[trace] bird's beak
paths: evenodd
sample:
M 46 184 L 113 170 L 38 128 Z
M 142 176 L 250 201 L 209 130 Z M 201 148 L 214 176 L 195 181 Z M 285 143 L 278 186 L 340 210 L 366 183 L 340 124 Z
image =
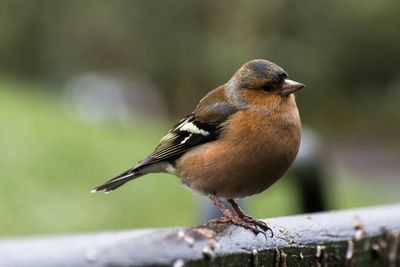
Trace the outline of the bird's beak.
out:
M 279 93 L 283 96 L 287 96 L 295 92 L 304 87 L 305 87 L 305 85 L 301 83 L 289 79 L 285 79 L 283 84 L 281 88 L 281 93 Z

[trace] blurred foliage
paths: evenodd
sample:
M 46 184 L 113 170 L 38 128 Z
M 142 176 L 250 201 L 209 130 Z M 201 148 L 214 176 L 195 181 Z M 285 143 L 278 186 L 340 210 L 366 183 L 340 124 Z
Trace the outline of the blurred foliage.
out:
M 400 46 L 399 18 L 400 2 L 396 0 L 336 1 L 307 0 L 303 1 L 274 0 L 226 1 L 169 0 L 165 1 L 95 1 L 7 0 L 0 3 L 0 70 L 22 77 L 61 83 L 73 75 L 86 71 L 123 70 L 132 75 L 144 76 L 154 82 L 167 100 L 171 116 L 186 114 L 204 93 L 227 80 L 240 65 L 253 58 L 264 58 L 272 60 L 285 68 L 293 78 L 308 85 L 307 90 L 299 94 L 299 103 L 305 123 L 311 124 L 327 135 L 341 137 L 343 128 L 357 136 L 368 129 L 371 134 L 395 138 L 400 132 L 400 118 L 395 109 L 400 99 L 400 55 L 397 50 Z

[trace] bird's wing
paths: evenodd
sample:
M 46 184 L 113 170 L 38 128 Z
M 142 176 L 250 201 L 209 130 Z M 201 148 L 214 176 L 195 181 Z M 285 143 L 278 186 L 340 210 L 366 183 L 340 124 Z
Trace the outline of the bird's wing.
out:
M 226 121 L 229 116 L 239 111 L 227 102 L 215 101 L 214 103 L 208 104 L 206 108 L 202 108 L 200 113 L 199 108 L 198 108 L 191 114 L 185 117 L 179 122 L 163 137 L 158 145 L 152 153 L 137 165 L 133 168 L 137 170 L 143 167 L 161 161 L 173 161 L 186 151 L 195 146 L 215 140 L 218 138 L 222 124 Z
M 197 145 L 214 140 L 218 138 L 220 128 L 218 123 L 208 124 L 208 123 L 197 120 L 195 114 L 193 113 L 183 119 L 170 130 L 160 141 L 160 142 L 153 152 L 136 166 L 135 169 L 139 169 L 154 163 L 162 161 L 172 161 L 189 149 Z

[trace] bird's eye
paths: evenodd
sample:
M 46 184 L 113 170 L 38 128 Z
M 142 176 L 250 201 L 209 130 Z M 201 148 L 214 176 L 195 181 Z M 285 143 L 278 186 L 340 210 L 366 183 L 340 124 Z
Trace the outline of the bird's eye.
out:
M 272 85 L 268 84 L 266 84 L 262 86 L 262 90 L 268 92 L 272 91 L 273 88 Z

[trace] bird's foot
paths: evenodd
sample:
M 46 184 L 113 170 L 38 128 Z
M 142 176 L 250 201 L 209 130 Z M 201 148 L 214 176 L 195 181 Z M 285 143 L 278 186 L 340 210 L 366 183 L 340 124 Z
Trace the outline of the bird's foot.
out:
M 273 232 L 271 228 L 267 226 L 265 222 L 254 219 L 246 214 L 241 209 L 238 204 L 234 199 L 228 199 L 235 211 L 235 213 L 231 212 L 230 210 L 226 208 L 219 198 L 214 195 L 209 195 L 209 197 L 213 202 L 216 207 L 220 209 L 224 216 L 214 220 L 211 222 L 218 223 L 224 223 L 224 224 L 228 223 L 236 225 L 252 231 L 255 235 L 262 234 L 267 238 L 266 234 L 268 231 L 271 233 L 271 237 L 273 237 Z
M 263 229 L 261 230 L 265 233 L 270 232 L 270 237 L 274 237 L 272 236 L 274 235 L 272 229 L 263 221 L 255 219 L 247 215 L 241 218 L 245 223 L 251 224 L 257 227 L 258 228 Z
M 255 235 L 262 234 L 267 238 L 266 234 L 268 231 L 271 232 L 271 238 L 273 235 L 273 233 L 270 227 L 268 227 L 266 223 L 258 220 L 256 220 L 248 216 L 245 218 L 241 218 L 237 216 L 231 215 L 233 216 L 224 216 L 217 219 L 213 222 L 220 223 L 228 223 L 233 224 L 238 226 L 252 231 Z
M 257 220 L 246 214 L 240 207 L 238 203 L 238 202 L 233 199 L 228 199 L 228 201 L 236 212 L 237 216 L 245 222 L 249 224 L 251 224 L 258 228 L 262 229 L 264 233 L 270 232 L 270 236 L 273 237 L 273 232 L 271 228 L 264 222 L 260 220 Z

